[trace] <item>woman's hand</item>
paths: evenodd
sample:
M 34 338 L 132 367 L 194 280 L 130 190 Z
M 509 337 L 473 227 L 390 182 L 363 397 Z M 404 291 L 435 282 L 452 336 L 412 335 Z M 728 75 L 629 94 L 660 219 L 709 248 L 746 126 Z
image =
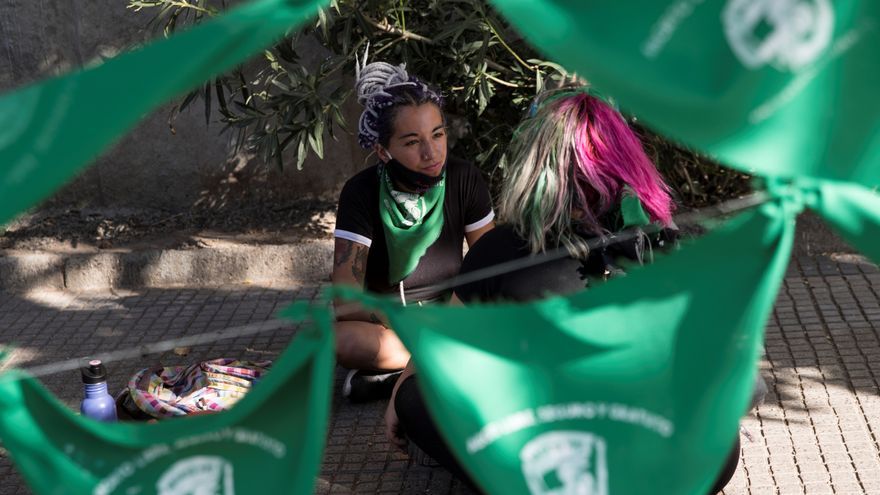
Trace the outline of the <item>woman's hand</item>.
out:
M 407 441 L 400 430 L 400 426 L 394 403 L 395 398 L 393 395 L 387 406 L 385 414 L 386 436 L 391 443 L 406 453 Z

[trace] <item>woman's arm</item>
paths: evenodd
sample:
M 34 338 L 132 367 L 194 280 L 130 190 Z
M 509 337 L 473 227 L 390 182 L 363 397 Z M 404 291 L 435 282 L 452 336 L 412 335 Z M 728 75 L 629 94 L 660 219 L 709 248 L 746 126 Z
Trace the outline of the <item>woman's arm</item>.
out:
M 331 278 L 332 283 L 336 285 L 344 285 L 353 286 L 364 289 L 369 247 L 346 239 L 336 238 L 334 250 L 334 263 Z M 334 301 L 338 321 L 362 321 L 385 324 L 383 320 L 376 313 L 363 310 L 357 303 Z
M 481 236 L 495 227 L 494 221 L 490 221 L 489 223 L 480 228 L 470 232 L 465 232 L 465 237 L 469 248 L 473 247 L 474 245 Z

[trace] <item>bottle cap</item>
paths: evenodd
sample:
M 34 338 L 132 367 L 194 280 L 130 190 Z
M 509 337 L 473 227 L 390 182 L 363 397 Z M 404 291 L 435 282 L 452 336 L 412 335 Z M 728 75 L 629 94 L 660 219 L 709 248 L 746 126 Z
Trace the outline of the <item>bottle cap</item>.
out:
M 91 360 L 86 367 L 81 368 L 82 380 L 84 384 L 94 384 L 106 381 L 106 369 L 100 360 Z

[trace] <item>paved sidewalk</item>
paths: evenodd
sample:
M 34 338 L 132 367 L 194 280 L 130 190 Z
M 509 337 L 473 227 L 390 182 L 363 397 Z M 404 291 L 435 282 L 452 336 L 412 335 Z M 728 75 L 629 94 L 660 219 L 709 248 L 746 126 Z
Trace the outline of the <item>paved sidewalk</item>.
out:
M 770 389 L 764 405 L 743 421 L 742 458 L 737 472 L 724 494 L 804 493 L 808 494 L 880 493 L 880 338 L 880 271 L 852 257 L 837 259 L 800 259 L 792 263 L 767 331 L 766 357 L 760 367 Z M 16 344 L 11 363 L 17 366 L 35 365 L 271 319 L 274 313 L 293 299 L 310 299 L 318 292 L 315 287 L 280 289 L 247 287 L 224 290 L 155 289 L 109 294 L 76 294 L 57 292 L 22 294 L 0 293 L 0 344 Z M 389 445 L 383 435 L 383 404 L 350 405 L 335 394 L 329 436 L 315 493 L 464 494 L 472 493 L 441 468 L 415 465 Z M 108 364 L 111 391 L 118 391 L 132 372 L 155 363 L 171 365 L 218 357 L 275 358 L 295 333 L 292 327 L 263 334 L 220 341 L 192 348 L 185 358 L 172 352 Z M 77 407 L 82 392 L 77 371 L 71 371 L 44 379 L 51 391 L 70 407 Z M 0 494 L 28 493 L 5 452 L 0 449 Z M 345 372 L 337 368 L 337 391 Z

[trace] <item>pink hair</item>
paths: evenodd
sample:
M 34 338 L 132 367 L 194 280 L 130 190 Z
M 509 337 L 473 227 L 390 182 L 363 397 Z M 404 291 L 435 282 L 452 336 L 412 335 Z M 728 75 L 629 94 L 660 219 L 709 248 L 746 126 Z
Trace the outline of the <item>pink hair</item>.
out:
M 504 184 L 500 209 L 502 220 L 512 224 L 520 235 L 528 240 L 533 252 L 543 251 L 548 238 L 569 248 L 573 254 L 585 255 L 587 246 L 574 231 L 573 218 L 586 230 L 603 235 L 616 226 L 601 225 L 602 216 L 617 207 L 627 186 L 640 201 L 651 220 L 668 226 L 671 222 L 673 206 L 668 187 L 644 151 L 639 139 L 620 114 L 603 101 L 582 91 L 552 95 L 539 107 L 535 115 L 522 123 L 511 148 L 510 173 Z
M 672 219 L 672 203 L 668 187 L 645 152 L 639 139 L 627 124 L 621 115 L 601 100 L 584 93 L 567 98 L 560 98 L 557 116 L 564 116 L 570 109 L 578 114 L 574 124 L 574 138 L 576 166 L 574 172 L 578 187 L 575 188 L 579 204 L 584 207 L 588 216 L 596 217 L 614 207 L 619 200 L 624 186 L 630 186 L 653 221 L 669 225 Z M 598 199 L 590 200 L 587 193 L 592 188 L 598 195 Z

